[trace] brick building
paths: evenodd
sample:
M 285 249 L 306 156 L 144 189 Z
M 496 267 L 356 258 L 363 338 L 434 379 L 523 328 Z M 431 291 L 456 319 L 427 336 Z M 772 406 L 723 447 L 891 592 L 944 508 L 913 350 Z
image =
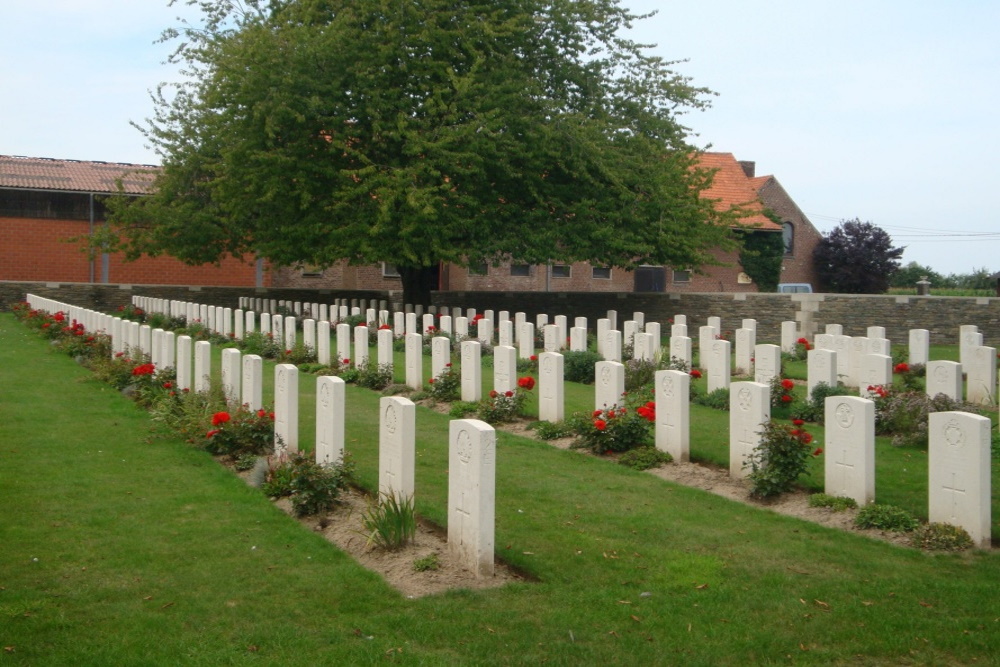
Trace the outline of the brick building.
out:
M 245 262 L 229 257 L 217 265 L 189 266 L 169 257 L 145 257 L 130 263 L 116 253 L 90 257 L 82 251 L 83 243 L 66 240 L 89 235 L 105 219 L 100 197 L 116 191 L 115 180 L 121 177 L 126 192 L 140 197 L 149 187 L 151 166 L 0 156 L 0 280 L 215 286 L 272 287 L 333 290 L 400 290 L 400 281 L 392 265 L 354 266 L 342 262 L 323 270 L 311 266 L 269 267 L 263 261 Z M 445 264 L 438 269 L 438 291 L 573 292 L 754 292 L 758 289 L 743 272 L 736 252 L 716 252 L 721 265 L 697 268 L 650 266 L 630 271 L 584 263 L 540 265 L 510 264 L 463 267 Z M 813 282 L 812 251 L 820 235 L 773 176 L 755 177 L 754 163 L 737 161 L 731 153 L 703 153 L 700 158 L 701 165 L 716 171 L 712 186 L 702 194 L 723 211 L 736 204 L 747 211 L 743 223 L 763 233 L 785 234 L 786 248 L 781 282 Z M 781 217 L 781 225 L 764 215 L 765 206 Z

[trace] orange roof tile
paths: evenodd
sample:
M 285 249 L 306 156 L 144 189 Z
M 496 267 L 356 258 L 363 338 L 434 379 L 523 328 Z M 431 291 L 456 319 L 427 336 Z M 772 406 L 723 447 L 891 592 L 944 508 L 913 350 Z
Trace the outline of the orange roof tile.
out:
M 740 206 L 750 210 L 751 214 L 742 219 L 743 224 L 761 229 L 780 231 L 780 227 L 763 214 L 764 207 L 759 198 L 758 193 L 753 181 L 758 179 L 748 178 L 741 165 L 731 153 L 704 152 L 698 155 L 699 167 L 715 170 L 715 175 L 711 186 L 701 193 L 703 198 L 714 200 L 716 211 L 726 211 L 732 206 Z
M 106 193 L 113 193 L 117 191 L 115 180 L 121 178 L 125 192 L 131 194 L 142 194 L 148 192 L 153 176 L 148 173 L 135 173 L 157 170 L 157 166 L 122 163 L 95 162 L 12 156 L 0 156 L 0 187 L 9 188 Z

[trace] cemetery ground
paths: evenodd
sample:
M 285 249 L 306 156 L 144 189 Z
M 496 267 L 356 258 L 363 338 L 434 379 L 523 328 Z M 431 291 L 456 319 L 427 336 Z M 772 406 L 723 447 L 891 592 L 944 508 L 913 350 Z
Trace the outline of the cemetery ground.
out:
M 0 495 L 0 664 L 355 664 L 375 662 L 425 663 L 676 664 L 991 664 L 1000 648 L 1000 608 L 996 604 L 1000 567 L 997 550 L 934 555 L 801 521 L 624 468 L 613 462 L 498 431 L 496 554 L 525 577 L 502 587 L 408 598 L 280 510 L 201 450 L 152 428 L 148 414 L 6 315 L 0 315 Z M 446 522 L 448 416 L 418 406 L 416 500 L 419 514 L 442 527 Z M 878 438 L 876 497 L 926 518 L 927 456 L 914 448 L 895 448 Z M 357 484 L 376 488 L 378 393 L 347 386 L 347 447 L 357 463 Z M 691 405 L 692 455 L 704 463 L 728 462 L 727 413 Z M 312 446 L 313 377 L 301 375 L 301 448 Z M 566 383 L 566 413 L 593 408 L 593 388 Z M 803 486 L 820 489 L 823 469 L 816 458 Z M 946 358 L 953 350 L 932 350 L 932 359 Z M 994 536 L 998 510 L 994 491 Z

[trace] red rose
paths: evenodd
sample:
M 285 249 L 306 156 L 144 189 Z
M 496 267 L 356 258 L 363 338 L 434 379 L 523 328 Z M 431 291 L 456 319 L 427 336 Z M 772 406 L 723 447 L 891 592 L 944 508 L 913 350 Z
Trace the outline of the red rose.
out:
M 823 449 L 821 448 L 816 448 L 813 453 L 813 456 L 817 456 L 823 453 Z
M 781 386 L 786 390 L 790 390 L 794 388 L 794 382 L 789 379 L 783 379 L 781 382 Z
M 800 419 L 794 419 L 792 423 L 797 426 L 801 426 L 805 423 L 804 420 Z
M 211 430 L 206 433 L 206 438 L 210 438 L 219 433 L 220 431 L 216 429 L 215 430 Z
M 507 390 L 504 395 L 509 398 L 509 397 L 513 397 L 514 394 L 513 391 Z
M 781 396 L 781 401 L 785 403 L 792 402 L 793 398 L 793 397 L 787 394 L 785 394 Z
M 894 373 L 900 374 L 909 372 L 909 367 L 907 363 L 903 362 L 898 364 L 894 368 Z
M 529 376 L 526 376 L 518 379 L 518 386 L 527 390 L 533 389 L 535 385 L 535 381 L 533 377 Z
M 602 431 L 606 430 L 607 424 L 603 419 L 598 419 L 594 421 L 594 426 L 597 430 Z
M 697 369 L 692 369 L 690 372 L 690 376 L 695 379 L 699 379 L 702 377 L 702 373 Z
M 804 444 L 808 444 L 812 442 L 813 436 L 809 433 L 806 432 L 802 433 L 801 439 Z
M 494 399 L 498 396 L 498 392 L 495 390 L 491 390 L 489 394 L 490 398 L 494 398 Z
M 266 416 L 266 412 L 262 409 L 259 409 L 257 412 L 257 416 L 260 418 L 262 418 Z
M 603 411 L 601 410 L 595 410 L 592 415 L 592 417 L 596 418 L 600 416 L 601 415 Z
M 533 362 L 537 361 L 538 359 L 537 355 L 530 355 L 529 360 Z
M 222 411 L 214 414 L 212 418 L 212 422 L 213 426 L 218 426 L 224 423 L 231 421 L 231 417 L 228 412 Z

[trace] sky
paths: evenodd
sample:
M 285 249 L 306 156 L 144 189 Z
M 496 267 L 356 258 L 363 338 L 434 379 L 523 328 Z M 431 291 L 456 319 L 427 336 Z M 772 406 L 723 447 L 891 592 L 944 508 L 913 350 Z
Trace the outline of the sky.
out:
M 658 10 L 657 15 L 636 23 L 632 39 L 657 46 L 651 52 L 676 63 L 674 70 L 716 93 L 709 111 L 691 111 L 682 117 L 695 145 L 756 162 L 757 175 L 773 174 L 820 231 L 827 233 L 844 220 L 859 218 L 882 227 L 904 251 L 903 264 L 914 261 L 945 274 L 1000 269 L 1000 214 L 995 207 L 1000 146 L 1000 4 L 992 0 L 963 0 L 951 3 L 925 0 L 842 0 L 838 2 L 715 0 L 623 0 L 623 5 L 640 14 Z M 154 111 L 149 96 L 160 82 L 178 80 L 177 68 L 164 64 L 171 46 L 153 43 L 179 14 L 194 15 L 188 7 L 168 7 L 166 0 L 4 0 L 0 10 L 0 154 L 157 165 L 160 160 L 129 121 L 141 124 Z

